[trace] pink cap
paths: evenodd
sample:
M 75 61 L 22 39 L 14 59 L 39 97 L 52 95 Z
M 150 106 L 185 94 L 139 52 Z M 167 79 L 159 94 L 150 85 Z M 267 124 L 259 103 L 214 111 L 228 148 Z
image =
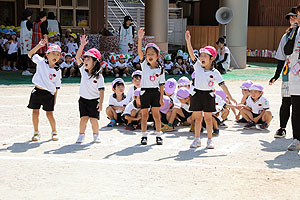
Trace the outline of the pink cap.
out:
M 249 89 L 250 91 L 253 90 L 259 91 L 263 91 L 263 89 L 264 89 L 262 85 L 258 83 L 253 83 Z
M 181 86 L 186 86 L 190 85 L 190 80 L 186 77 L 185 76 L 181 77 L 178 81 L 178 85 Z
M 167 80 L 165 84 L 165 92 L 170 93 L 168 94 L 173 94 L 175 92 L 177 85 L 177 81 L 173 78 L 171 78 Z
M 145 48 L 146 52 L 147 50 L 147 48 L 152 47 L 158 50 L 158 56 L 160 56 L 160 49 L 156 44 L 152 43 L 148 43 Z
M 181 87 L 183 88 L 179 88 L 179 90 L 177 92 L 177 98 L 180 99 L 184 99 L 190 96 L 190 92 L 189 91 L 186 87 Z
M 215 91 L 215 94 L 219 96 L 225 101 L 226 101 L 227 96 L 223 90 L 221 89 L 219 89 Z
M 90 56 L 98 59 L 98 61 L 101 60 L 102 57 L 100 52 L 95 48 L 91 48 L 93 49 L 89 49 L 85 54 L 85 56 Z
M 160 111 L 165 114 L 170 110 L 171 105 L 170 104 L 171 102 L 169 97 L 165 95 L 163 97 L 164 106 L 160 107 Z
M 242 89 L 249 89 L 253 83 L 251 80 L 246 80 L 248 81 L 243 82 L 241 86 L 239 87 Z
M 58 45 L 54 44 L 53 44 L 49 46 L 48 47 L 46 53 L 55 52 L 60 52 L 61 54 L 61 49 Z
M 202 47 L 199 51 L 201 55 L 201 53 L 206 53 L 214 57 L 215 59 L 217 56 L 217 52 L 215 48 L 211 46 L 207 46 L 203 48 Z

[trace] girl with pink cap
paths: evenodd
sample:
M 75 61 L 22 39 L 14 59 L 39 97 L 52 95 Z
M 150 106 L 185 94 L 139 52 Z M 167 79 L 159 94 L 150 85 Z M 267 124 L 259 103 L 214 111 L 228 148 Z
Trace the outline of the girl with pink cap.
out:
M 88 43 L 87 36 L 83 35 L 80 39 L 80 46 L 77 52 L 76 57 L 77 65 L 79 66 L 81 75 L 80 90 L 79 108 L 80 114 L 80 129 L 78 138 L 76 143 L 82 143 L 85 137 L 85 133 L 87 122 L 90 121 L 92 127 L 93 133 L 93 142 L 98 143 L 100 142 L 99 133 L 99 127 L 98 123 L 100 111 L 102 111 L 102 106 L 104 98 L 104 79 L 102 75 L 102 71 L 101 62 L 102 57 L 100 52 L 97 49 L 93 48 L 84 53 L 84 60 L 81 59 L 84 47 Z
M 149 117 L 149 108 L 151 108 L 153 117 L 155 122 L 156 130 L 156 142 L 158 145 L 162 145 L 163 141 L 161 137 L 161 126 L 160 107 L 163 106 L 163 99 L 165 79 L 165 73 L 163 67 L 159 61 L 160 55 L 160 49 L 156 44 L 152 43 L 147 44 L 145 50 L 145 58 L 142 49 L 142 40 L 145 34 L 142 28 L 138 32 L 138 53 L 141 63 L 142 74 L 141 85 L 141 106 L 142 118 L 141 122 L 142 134 L 141 144 L 146 146 L 147 142 L 147 121 Z
M 197 59 L 193 51 L 190 32 L 186 31 L 185 37 L 189 54 L 193 62 L 195 73 L 194 89 L 192 92 L 191 100 L 190 111 L 193 111 L 193 117 L 195 121 L 195 138 L 193 142 L 190 146 L 192 148 L 201 147 L 200 133 L 203 117 L 203 111 L 204 113 L 204 119 L 206 123 L 207 127 L 208 140 L 207 141 L 207 149 L 213 149 L 214 147 L 212 141 L 212 134 L 213 130 L 212 119 L 212 112 L 216 111 L 214 94 L 213 90 L 214 90 L 215 81 L 222 88 L 230 100 L 236 103 L 236 102 L 232 97 L 219 71 L 215 69 L 216 65 L 215 59 L 217 55 L 216 49 L 210 45 L 200 49 L 200 57 L 201 58 Z
M 58 62 L 61 56 L 61 48 L 57 45 L 52 45 L 48 46 L 46 53 L 46 57 L 44 58 L 36 54 L 40 49 L 46 46 L 47 42 L 46 40 L 42 39 L 37 46 L 36 46 L 28 53 L 28 57 L 36 64 L 36 72 L 32 80 L 36 87 L 32 90 L 28 106 L 28 108 L 33 109 L 32 116 L 32 120 L 34 128 L 34 136 L 32 137 L 32 141 L 38 141 L 40 138 L 40 134 L 38 126 L 39 122 L 39 110 L 42 105 L 44 110 L 46 111 L 46 115 L 50 123 L 52 131 L 52 140 L 57 141 L 58 139 L 56 127 L 56 123 L 53 115 L 54 107 L 56 103 L 57 93 L 61 85 L 61 71 L 57 62 Z

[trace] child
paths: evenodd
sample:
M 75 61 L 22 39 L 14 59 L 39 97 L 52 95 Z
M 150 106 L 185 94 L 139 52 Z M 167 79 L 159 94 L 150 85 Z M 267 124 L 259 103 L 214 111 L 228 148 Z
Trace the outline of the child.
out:
M 2 41 L 1 46 L 3 50 L 3 58 L 2 63 L 3 61 L 2 66 L 3 64 L 2 70 L 6 70 L 9 71 L 11 70 L 11 66 L 8 66 L 7 59 L 7 51 L 6 46 L 5 48 L 7 42 L 11 39 L 11 34 L 9 30 L 8 29 L 4 29 L 4 35 Z
M 55 33 L 54 38 L 54 44 L 56 44 L 61 47 L 60 36 L 60 34 L 59 33 Z
M 132 131 L 136 129 L 135 125 L 138 125 L 140 122 L 142 115 L 141 117 L 140 107 L 141 109 L 140 92 L 140 88 L 139 88 L 135 90 L 133 96 L 134 96 L 134 100 L 129 103 L 125 108 L 123 115 L 128 123 L 127 122 L 126 129 L 126 130 L 130 130 Z
M 174 66 L 172 62 L 171 61 L 171 56 L 172 55 L 169 54 L 165 55 L 164 64 L 165 69 L 168 74 L 171 74 L 172 70 Z
M 243 82 L 241 86 L 240 87 L 242 90 L 242 94 L 243 96 L 240 104 L 243 105 L 247 104 L 246 103 L 247 98 L 250 96 L 250 91 L 249 89 L 253 83 L 251 80 L 246 80 L 248 81 Z M 236 117 L 237 123 L 248 123 L 246 122 L 248 121 L 243 118 L 240 119 L 240 113 L 241 112 L 239 112 Z M 236 107 L 239 108 L 241 107 Z M 240 109 L 238 110 L 240 111 Z
M 178 56 L 176 59 L 176 62 L 174 66 L 173 74 L 188 74 L 187 69 L 186 71 L 187 67 L 183 62 L 183 58 L 182 56 Z
M 54 33 L 52 32 L 51 31 L 48 35 L 49 41 L 48 42 L 48 46 L 53 45 L 51 44 L 55 44 L 54 41 L 55 43 L 54 38 Z
M 65 60 L 64 62 L 60 64 L 60 66 L 62 73 L 63 78 L 67 77 L 71 76 L 69 75 L 74 73 L 74 69 L 72 59 L 72 55 L 69 53 L 68 52 L 65 56 L 64 60 Z
M 74 41 L 77 37 L 78 36 L 74 33 L 72 33 L 69 38 L 70 42 L 66 45 L 68 48 L 68 53 L 70 53 L 73 55 L 71 56 L 75 56 L 76 54 L 76 52 L 78 48 L 77 42 L 76 44 Z
M 129 102 L 129 98 L 126 98 L 126 95 L 124 94 L 125 86 L 124 80 L 121 78 L 116 78 L 112 83 L 112 89 L 114 93 L 110 96 L 109 101 L 109 105 L 106 109 L 106 113 L 109 120 L 110 118 L 110 121 L 108 125 L 106 126 L 111 127 L 112 127 L 118 123 L 118 124 L 125 123 L 125 120 L 122 114 L 124 111 Z
M 127 77 L 128 71 L 128 67 L 126 62 L 124 61 L 126 60 L 125 55 L 121 54 L 119 57 L 119 61 L 117 63 L 116 61 L 116 66 L 114 70 L 115 76 L 116 77 L 122 76 L 123 74 L 123 77 Z
M 193 142 L 189 147 L 194 148 L 201 146 L 200 135 L 203 113 L 204 111 L 204 119 L 206 123 L 207 127 L 208 140 L 207 141 L 207 149 L 213 149 L 214 147 L 212 141 L 212 134 L 213 130 L 212 121 L 212 112 L 216 112 L 215 105 L 215 100 L 213 91 L 215 82 L 217 82 L 224 91 L 229 98 L 231 100 L 236 103 L 236 101 L 232 98 L 224 81 L 220 73 L 214 68 L 216 64 L 215 60 L 217 53 L 214 47 L 208 46 L 200 49 L 200 59 L 196 59 L 191 43 L 191 39 L 190 32 L 186 31 L 185 39 L 186 39 L 188 51 L 190 56 L 193 61 L 195 72 L 194 90 L 192 93 L 190 111 L 193 111 L 193 117 L 195 121 L 195 138 Z
M 116 56 L 112 54 L 112 55 L 109 56 L 109 59 L 108 64 L 114 69 L 116 67 L 117 57 Z
M 12 32 L 11 34 L 11 38 L 6 44 L 7 55 L 8 65 L 10 67 L 12 62 L 13 66 L 13 69 L 11 70 L 15 71 L 19 70 L 16 67 L 18 52 L 18 44 L 17 37 L 15 32 Z
M 103 70 L 103 76 L 107 76 L 112 74 L 112 68 L 107 62 L 103 61 L 102 63 L 101 61 L 101 66 Z
M 56 128 L 56 123 L 53 115 L 54 107 L 56 103 L 58 89 L 60 88 L 61 84 L 61 72 L 58 65 L 56 64 L 59 60 L 61 55 L 61 49 L 58 45 L 53 45 L 49 46 L 46 52 L 46 58 L 42 58 L 37 54 L 35 54 L 38 50 L 42 48 L 47 44 L 46 40 L 42 39 L 37 46 L 32 49 L 28 54 L 28 56 L 33 62 L 37 64 L 36 68 L 36 72 L 33 77 L 32 82 L 35 84 L 35 88 L 32 90 L 29 102 L 28 108 L 33 109 L 32 118 L 34 129 L 34 134 L 31 141 L 38 141 L 40 138 L 40 133 L 38 128 L 39 120 L 39 112 L 41 105 L 46 112 L 46 115 L 50 123 L 52 130 L 52 140 L 57 142 L 58 138 Z
M 87 122 L 90 120 L 93 132 L 94 143 L 100 143 L 99 132 L 99 127 L 98 123 L 100 110 L 102 112 L 102 106 L 104 98 L 104 79 L 101 73 L 101 65 L 100 67 L 101 53 L 97 49 L 93 48 L 87 51 L 84 56 L 84 60 L 81 59 L 82 53 L 85 46 L 88 43 L 87 36 L 83 35 L 80 39 L 80 46 L 76 55 L 76 59 L 79 66 L 81 75 L 80 90 L 79 108 L 80 114 L 80 129 L 78 138 L 76 142 L 77 143 L 81 144 L 85 137 L 85 133 Z
M 156 132 L 156 141 L 157 145 L 163 145 L 163 140 L 161 137 L 162 132 L 161 131 L 160 106 L 163 106 L 163 98 L 164 90 L 165 76 L 164 69 L 158 61 L 160 54 L 160 49 L 156 44 L 152 43 L 147 44 L 145 50 L 145 58 L 142 49 L 142 40 L 145 34 L 142 28 L 138 30 L 138 53 L 141 63 L 142 72 L 141 87 L 141 96 L 142 122 L 141 124 L 142 128 L 142 132 L 141 145 L 147 145 L 147 122 L 149 115 L 149 108 L 151 107 L 153 117 L 155 122 Z
M 128 93 L 127 91 L 127 95 L 126 95 L 130 102 L 134 99 L 134 91 L 139 88 L 141 88 L 141 83 L 142 71 L 138 70 L 132 73 L 132 84 L 133 82 L 134 86 L 130 87 Z
M 262 96 L 263 94 L 263 87 L 262 85 L 258 83 L 254 83 L 249 89 L 250 91 L 250 95 L 247 99 L 246 101 L 246 105 L 242 105 L 241 115 L 246 119 L 248 123 L 244 126 L 245 129 L 249 129 L 255 127 L 257 123 L 258 124 L 257 128 L 262 129 L 267 129 L 272 119 L 272 114 L 269 110 L 269 102 L 266 98 Z

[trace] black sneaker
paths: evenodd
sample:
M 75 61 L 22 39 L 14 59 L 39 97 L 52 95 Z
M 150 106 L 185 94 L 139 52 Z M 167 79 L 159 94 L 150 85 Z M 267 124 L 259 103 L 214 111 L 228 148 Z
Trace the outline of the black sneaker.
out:
M 269 127 L 269 123 L 268 125 L 265 121 L 263 124 L 260 124 L 256 126 L 259 130 L 260 129 L 264 130 L 268 128 Z
M 235 121 L 238 123 L 247 123 L 247 121 L 243 118 L 240 119 Z
M 141 144 L 143 145 L 147 145 L 147 137 L 142 137 L 141 140 Z
M 274 136 L 274 138 L 284 138 L 286 135 L 286 130 L 281 128 L 277 130 Z
M 250 129 L 255 127 L 255 123 L 253 121 L 249 121 L 244 127 L 244 129 Z
M 127 124 L 127 125 L 125 129 L 128 130 L 132 131 L 136 129 L 135 128 L 133 124 L 131 123 Z
M 156 141 L 157 145 L 162 145 L 163 143 L 163 139 L 160 137 L 156 137 Z

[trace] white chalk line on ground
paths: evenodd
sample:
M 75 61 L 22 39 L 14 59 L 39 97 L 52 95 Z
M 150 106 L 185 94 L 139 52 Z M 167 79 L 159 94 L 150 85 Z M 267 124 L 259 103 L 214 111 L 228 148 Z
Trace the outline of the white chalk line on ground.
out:
M 119 160 L 105 159 L 97 160 L 89 159 L 71 158 L 67 158 L 48 156 L 41 157 L 35 156 L 0 156 L 0 160 L 6 160 L 29 161 L 39 161 L 58 162 L 67 163 L 65 162 L 72 163 L 85 163 L 115 165 L 130 165 L 153 166 L 160 166 L 183 167 L 191 167 L 214 168 L 237 169 L 249 170 L 253 171 L 255 170 L 270 171 L 283 171 L 279 169 L 271 169 L 264 167 L 257 167 L 233 166 L 228 166 L 213 164 L 214 165 L 196 163 L 183 161 L 171 162 L 149 161 L 145 161 L 129 160 L 131 161 Z M 300 171 L 300 169 L 294 168 L 293 169 L 289 169 L 289 172 Z

